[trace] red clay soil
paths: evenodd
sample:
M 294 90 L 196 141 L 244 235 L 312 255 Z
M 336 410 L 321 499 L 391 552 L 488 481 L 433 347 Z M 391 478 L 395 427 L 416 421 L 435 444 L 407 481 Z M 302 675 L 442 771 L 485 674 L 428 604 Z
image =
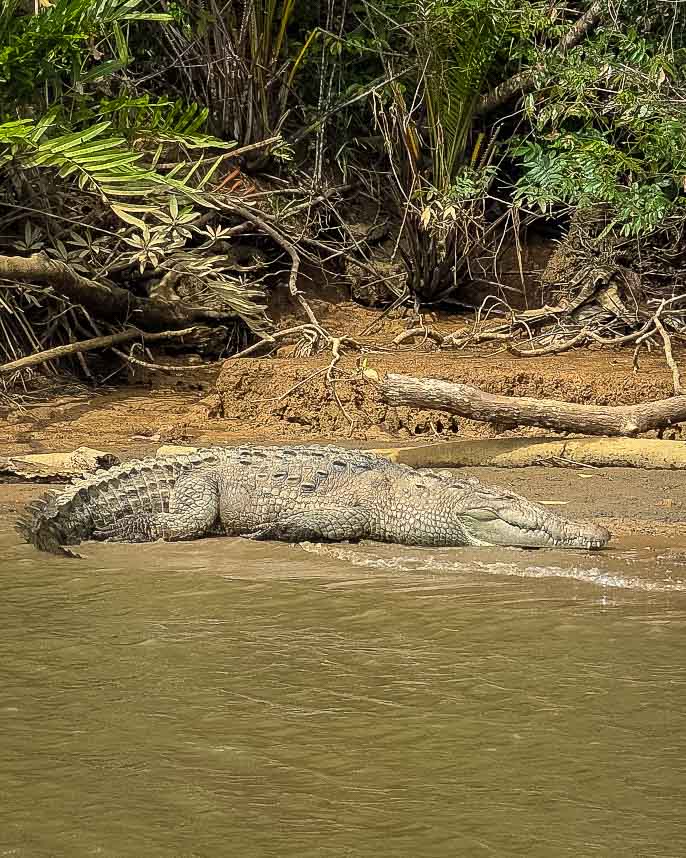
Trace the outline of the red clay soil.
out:
M 495 393 L 610 405 L 631 404 L 673 395 L 671 376 L 660 354 L 647 355 L 634 373 L 631 351 L 586 351 L 545 358 L 515 358 L 502 351 L 486 356 L 472 352 L 381 351 L 344 357 L 334 369 L 332 380 L 325 379 L 331 356 L 324 354 L 308 358 L 290 357 L 281 350 L 279 357 L 227 361 L 219 373 L 203 371 L 192 376 L 192 383 L 167 375 L 158 389 L 139 385 L 104 394 L 92 392 L 74 396 L 66 395 L 34 407 L 0 407 L 0 451 L 4 454 L 66 450 L 85 445 L 129 455 L 152 452 L 160 442 L 229 443 L 239 440 L 278 442 L 322 439 L 369 442 L 385 439 L 476 438 L 554 434 L 544 430 L 493 426 L 437 412 L 388 407 L 380 401 L 377 387 L 370 375 L 397 372 L 469 383 Z M 663 432 L 668 439 L 686 437 L 679 426 Z

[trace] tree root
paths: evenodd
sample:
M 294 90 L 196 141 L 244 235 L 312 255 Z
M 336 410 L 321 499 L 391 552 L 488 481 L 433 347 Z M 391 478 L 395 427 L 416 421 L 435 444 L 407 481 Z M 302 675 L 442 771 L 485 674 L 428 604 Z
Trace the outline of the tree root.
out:
M 590 345 L 613 346 L 635 344 L 633 363 L 637 370 L 639 350 L 645 345 L 649 347 L 659 339 L 662 343 L 666 361 L 672 373 L 675 397 L 686 394 L 686 389 L 681 383 L 680 372 L 673 354 L 671 338 L 664 320 L 668 316 L 673 329 L 675 325 L 674 317 L 678 317 L 683 327 L 683 310 L 669 310 L 670 306 L 680 302 L 686 302 L 686 294 L 680 294 L 661 301 L 652 316 L 642 322 L 636 316 L 628 317 L 620 297 L 612 284 L 597 285 L 611 278 L 612 270 L 603 268 L 594 268 L 588 282 L 570 303 L 519 312 L 510 311 L 512 315 L 508 322 L 481 331 L 483 305 L 478 311 L 474 323 L 444 336 L 428 328 L 413 328 L 397 336 L 393 341 L 394 346 L 421 336 L 434 342 L 442 349 L 460 348 L 483 343 L 501 342 L 511 354 L 520 357 L 538 357 L 560 354 L 575 348 Z M 569 317 L 592 298 L 600 305 L 600 311 L 611 311 L 616 321 L 623 326 L 639 323 L 641 327 L 629 333 L 607 336 L 602 332 L 613 327 L 601 317 L 600 321 L 586 318 L 580 330 L 573 332 L 563 324 L 564 316 Z M 534 340 L 543 336 L 553 341 L 541 346 L 533 345 Z M 519 345 L 518 336 L 531 344 L 525 348 Z
M 408 330 L 400 334 L 393 339 L 393 345 L 402 345 L 408 341 L 420 338 L 425 342 L 429 340 L 441 345 L 445 342 L 445 338 L 436 332 L 428 328 L 422 327 L 416 327 Z
M 281 232 L 250 208 L 233 201 L 227 202 L 221 200 L 218 204 L 223 208 L 234 212 L 252 223 L 268 235 L 285 250 L 291 259 L 291 268 L 288 285 L 290 295 L 302 307 L 311 325 L 321 327 L 313 311 L 300 290 L 297 289 L 297 281 L 300 264 L 300 257 L 294 244 L 287 239 Z
M 524 357 L 535 356 L 542 356 L 562 353 L 588 341 L 589 337 L 589 332 L 588 328 L 583 328 L 580 332 L 571 338 L 561 343 L 554 343 L 550 345 L 535 349 L 521 349 L 509 342 L 507 346 L 508 351 L 516 356 Z
M 155 331 L 164 331 L 169 328 L 185 326 L 196 322 L 221 321 L 239 317 L 235 314 L 187 306 L 180 302 L 170 303 L 137 297 L 127 290 L 113 285 L 106 285 L 79 275 L 66 264 L 35 253 L 31 257 L 0 256 L 0 278 L 16 282 L 30 282 L 50 286 L 60 296 L 75 304 L 81 305 L 98 319 L 121 324 L 127 321 L 134 322 L 138 326 Z
M 671 340 L 665 329 L 664 325 L 659 318 L 658 313 L 654 318 L 654 324 L 662 339 L 665 356 L 666 361 L 672 372 L 674 392 L 678 395 L 683 395 L 686 391 L 681 384 L 679 370 L 673 356 Z

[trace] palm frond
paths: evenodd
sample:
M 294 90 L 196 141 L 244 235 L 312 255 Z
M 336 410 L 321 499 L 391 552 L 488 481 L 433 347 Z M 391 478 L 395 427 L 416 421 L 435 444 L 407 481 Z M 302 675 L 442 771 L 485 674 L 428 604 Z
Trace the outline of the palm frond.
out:
M 151 192 L 155 184 L 155 173 L 137 165 L 144 154 L 130 150 L 125 138 L 119 137 L 108 137 L 104 135 L 110 126 L 110 122 L 102 122 L 81 131 L 72 132 L 56 137 L 45 138 L 29 149 L 21 160 L 24 168 L 55 168 L 61 178 L 76 176 L 80 188 L 96 192 L 106 203 L 112 197 L 141 197 Z
M 429 133 L 434 158 L 434 181 L 438 187 L 447 187 L 462 162 L 472 124 L 476 101 L 483 91 L 485 81 L 507 29 L 507 13 L 510 7 L 509 0 L 433 0 L 425 9 L 422 45 L 426 58 L 425 90 Z
M 102 101 L 98 109 L 94 114 L 94 118 L 110 121 L 114 127 L 129 140 L 147 140 L 157 143 L 172 143 L 180 145 L 187 149 L 206 148 L 231 149 L 237 144 L 232 141 L 226 141 L 202 132 L 207 122 L 209 109 L 194 103 L 189 104 L 163 97 L 157 98 L 145 95 L 137 98 L 122 96 L 115 99 Z

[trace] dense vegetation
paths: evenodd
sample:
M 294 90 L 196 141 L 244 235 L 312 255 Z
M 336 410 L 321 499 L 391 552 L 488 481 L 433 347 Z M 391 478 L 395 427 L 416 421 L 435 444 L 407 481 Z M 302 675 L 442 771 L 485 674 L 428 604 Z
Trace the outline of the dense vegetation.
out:
M 686 326 L 680 289 L 686 267 L 684 192 L 686 188 L 685 4 L 669 2 L 512 2 L 508 0 L 328 0 L 319 4 L 290 0 L 217 3 L 213 0 L 90 0 L 4 0 L 0 19 L 0 362 L 89 338 L 118 335 L 115 343 L 155 334 L 215 358 L 276 335 L 266 311 L 270 292 L 287 284 L 304 315 L 303 333 L 314 348 L 328 339 L 296 285 L 301 261 L 351 277 L 361 275 L 380 301 L 422 305 L 464 300 L 474 282 L 492 284 L 482 295 L 502 307 L 496 255 L 509 245 L 518 248 L 535 229 L 562 240 L 562 276 L 549 278 L 562 297 L 553 313 L 528 315 L 510 309 L 505 323 L 481 337 L 525 334 L 541 352 L 589 341 L 644 341 L 651 336 L 681 336 Z M 70 368 L 89 373 L 87 361 L 73 350 Z

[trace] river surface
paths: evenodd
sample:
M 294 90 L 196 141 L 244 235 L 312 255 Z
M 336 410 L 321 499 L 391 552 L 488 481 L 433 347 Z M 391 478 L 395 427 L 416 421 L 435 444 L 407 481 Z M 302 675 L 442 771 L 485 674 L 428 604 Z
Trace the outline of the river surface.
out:
M 431 858 L 523 856 L 530 858 L 683 858 L 686 854 L 686 553 L 680 546 L 631 538 L 604 553 L 463 549 L 435 550 L 373 545 L 299 546 L 217 539 L 188 544 L 140 546 L 84 545 L 84 561 L 49 557 L 19 544 L 5 521 L 0 530 L 0 857 L 206 858 Z

